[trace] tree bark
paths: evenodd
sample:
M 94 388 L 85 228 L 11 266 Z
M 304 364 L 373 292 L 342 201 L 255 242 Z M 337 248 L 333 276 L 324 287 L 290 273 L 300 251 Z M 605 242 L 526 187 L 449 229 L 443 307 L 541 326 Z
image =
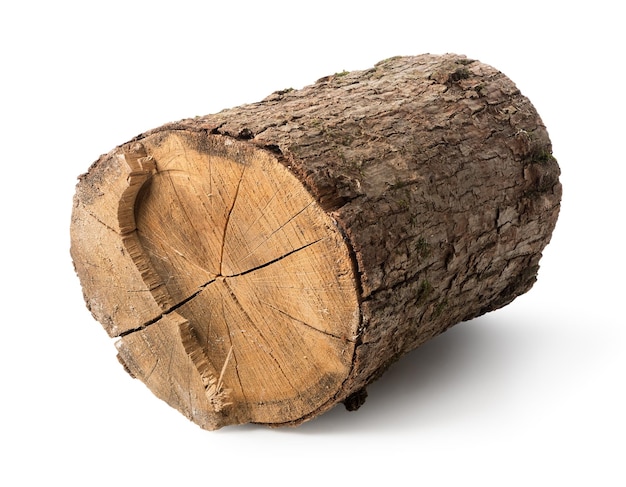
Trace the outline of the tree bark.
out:
M 354 410 L 365 400 L 365 388 L 397 359 L 453 325 L 504 306 L 530 289 L 536 279 L 542 250 L 548 244 L 558 216 L 561 192 L 558 168 L 545 127 L 534 108 L 509 79 L 494 68 L 460 55 L 397 57 L 380 62 L 373 69 L 330 75 L 303 89 L 277 91 L 261 102 L 163 126 L 141 135 L 100 158 L 78 182 L 71 224 L 71 253 L 90 311 L 116 341 L 121 363 L 156 394 L 206 430 L 249 421 L 273 425 L 298 424 L 342 402 Z

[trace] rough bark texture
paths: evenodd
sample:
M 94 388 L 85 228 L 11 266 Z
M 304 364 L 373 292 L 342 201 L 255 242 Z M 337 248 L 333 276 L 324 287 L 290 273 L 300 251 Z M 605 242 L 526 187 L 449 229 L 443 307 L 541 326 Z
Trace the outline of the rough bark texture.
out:
M 172 123 L 141 135 L 97 161 L 78 184 L 72 226 L 72 254 L 90 309 L 112 337 L 123 336 L 128 341 L 160 318 L 174 319 L 163 312 L 181 303 L 158 303 L 154 293 L 127 293 L 132 289 L 145 289 L 147 284 L 135 267 L 102 257 L 121 253 L 118 221 L 92 209 L 106 199 L 119 202 L 128 183 L 121 175 L 119 155 L 133 145 L 161 134 L 184 133 L 203 140 L 231 139 L 244 148 L 266 151 L 301 181 L 322 209 L 337 225 L 353 261 L 353 278 L 358 297 L 358 325 L 348 371 L 332 398 L 295 418 L 287 415 L 260 421 L 271 424 L 298 424 L 341 402 L 355 410 L 365 398 L 364 388 L 401 356 L 455 324 L 502 307 L 531 288 L 536 279 L 541 253 L 550 238 L 558 216 L 561 191 L 559 172 L 546 129 L 530 102 L 503 73 L 482 63 L 453 54 L 393 58 L 381 62 L 369 70 L 331 75 L 304 89 L 276 92 L 261 102 L 226 110 L 217 114 Z M 159 395 L 206 429 L 249 420 L 250 416 L 234 414 L 217 419 L 195 407 L 173 398 L 171 391 Z M 120 353 L 125 362 L 132 361 L 132 353 Z M 186 354 L 184 332 L 179 353 Z M 176 380 L 161 386 L 171 389 Z

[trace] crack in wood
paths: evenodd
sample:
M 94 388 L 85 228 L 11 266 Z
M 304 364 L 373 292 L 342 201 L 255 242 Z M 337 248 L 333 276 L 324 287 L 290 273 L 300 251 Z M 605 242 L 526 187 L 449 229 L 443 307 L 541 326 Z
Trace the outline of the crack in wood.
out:
M 297 393 L 298 392 L 296 387 L 294 387 L 288 376 L 282 368 L 278 359 L 276 358 L 271 345 L 269 345 L 270 340 L 267 339 L 250 316 L 230 285 L 228 283 L 225 278 L 223 282 L 227 290 L 236 306 L 245 317 L 251 327 L 255 329 L 259 337 L 260 337 L 265 341 L 269 343 L 267 344 L 262 344 L 256 340 L 255 342 L 264 352 L 267 356 L 271 358 L 275 365 L 291 388 Z M 228 321 L 226 319 L 227 326 L 229 327 Z
M 314 203 L 310 201 L 310 203 L 300 210 L 293 215 L 279 227 L 266 236 L 255 248 L 250 250 L 246 255 L 241 257 L 237 262 L 240 262 L 246 259 L 250 256 L 253 255 L 256 250 L 269 241 L 270 238 L 278 232 L 284 229 L 284 227 L 296 218 Z
M 156 317 L 150 320 L 138 327 L 133 328 L 125 331 L 112 338 L 122 338 L 136 332 L 144 330 L 148 327 L 156 323 L 166 316 L 174 312 L 189 302 L 197 296 L 208 286 L 217 279 L 213 279 L 200 286 L 193 294 L 182 300 L 178 303 L 172 306 L 162 313 Z
M 226 279 L 230 279 L 246 275 L 255 271 L 262 269 L 282 260 L 323 240 L 324 239 L 318 239 L 318 240 L 302 246 L 279 257 L 273 260 L 249 270 L 236 274 L 228 276 L 223 276 L 219 275 L 198 287 L 198 289 L 192 294 L 169 308 L 158 316 L 137 327 L 125 331 L 113 337 L 114 338 L 120 338 L 135 332 L 143 330 L 159 321 L 164 317 L 174 312 L 192 300 L 197 296 L 211 284 L 221 278 L 225 281 Z
M 310 329 L 323 334 L 332 338 L 346 342 L 354 343 L 355 340 L 349 337 L 344 337 L 333 334 L 315 327 L 306 322 L 295 317 L 291 315 L 285 311 L 265 301 L 258 301 L 263 304 L 285 316 L 290 319 L 303 325 Z
M 233 198 L 233 202 L 226 217 L 226 220 L 224 224 L 224 229 L 222 238 L 222 242 L 220 254 L 219 273 L 221 275 L 223 274 L 222 270 L 224 253 L 226 238 L 231 216 L 236 204 L 239 193 L 240 188 L 244 177 L 246 166 L 244 165 L 236 188 L 234 197 Z

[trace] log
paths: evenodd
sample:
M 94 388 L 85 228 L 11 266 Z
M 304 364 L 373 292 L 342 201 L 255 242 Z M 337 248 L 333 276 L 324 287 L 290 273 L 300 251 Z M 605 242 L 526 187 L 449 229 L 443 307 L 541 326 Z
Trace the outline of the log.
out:
M 251 422 L 277 426 L 300 424 L 343 402 L 352 411 L 364 402 L 366 386 L 379 377 L 397 359 L 453 325 L 505 306 L 535 283 L 542 250 L 548 244 L 558 216 L 561 193 L 558 168 L 544 124 L 530 102 L 505 75 L 490 66 L 457 54 L 390 58 L 365 71 L 336 73 L 300 90 L 279 90 L 260 102 L 162 126 L 140 135 L 99 158 L 77 184 L 71 223 L 71 254 L 89 310 L 116 342 L 119 359 L 129 373 L 144 382 L 151 391 L 204 429 Z

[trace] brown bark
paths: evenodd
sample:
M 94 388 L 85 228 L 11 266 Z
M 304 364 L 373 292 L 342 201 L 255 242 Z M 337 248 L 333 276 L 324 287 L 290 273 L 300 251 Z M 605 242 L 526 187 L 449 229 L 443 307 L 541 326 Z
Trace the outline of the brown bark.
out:
M 386 59 L 369 70 L 331 75 L 304 89 L 276 92 L 261 102 L 163 126 L 140 136 L 101 157 L 79 181 L 73 207 L 71 253 L 91 312 L 117 341 L 120 359 L 130 373 L 144 381 L 153 392 L 207 430 L 238 423 L 297 424 L 343 402 L 353 410 L 365 399 L 364 389 L 396 359 L 455 324 L 503 306 L 530 289 L 536 279 L 541 252 L 550 239 L 558 215 L 561 192 L 558 167 L 543 123 L 531 104 L 505 75 L 487 65 L 457 55 L 423 56 Z

